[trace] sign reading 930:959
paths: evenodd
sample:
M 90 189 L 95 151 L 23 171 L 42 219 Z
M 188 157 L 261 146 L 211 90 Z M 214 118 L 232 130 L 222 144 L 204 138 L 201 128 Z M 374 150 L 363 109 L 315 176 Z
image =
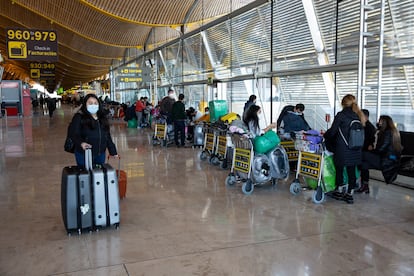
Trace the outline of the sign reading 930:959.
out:
M 56 31 L 50 30 L 40 30 L 12 28 L 6 30 L 7 46 L 9 59 L 23 60 L 44 61 L 54 62 L 58 60 L 57 49 L 58 49 L 57 36 Z

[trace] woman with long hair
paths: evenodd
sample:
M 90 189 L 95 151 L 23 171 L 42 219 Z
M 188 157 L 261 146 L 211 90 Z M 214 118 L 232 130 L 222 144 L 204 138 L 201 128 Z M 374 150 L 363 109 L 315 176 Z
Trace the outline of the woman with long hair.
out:
M 387 115 L 381 115 L 377 123 L 378 129 L 376 136 L 376 141 L 374 145 L 374 149 L 371 151 L 364 151 L 362 157 L 363 162 L 361 168 L 361 174 L 362 184 L 360 189 L 355 192 L 360 193 L 369 193 L 369 169 L 374 169 L 381 170 L 383 174 L 386 183 L 389 184 L 395 181 L 398 173 L 399 161 L 402 149 L 400 134 L 391 117 Z
M 251 105 L 246 111 L 244 114 L 243 118 L 243 122 L 247 125 L 249 130 L 253 137 L 251 138 L 256 138 L 254 137 L 259 136 L 264 133 L 271 129 L 276 127 L 276 123 L 272 123 L 262 130 L 259 125 L 259 116 L 258 116 L 261 112 L 261 107 L 256 105 Z
M 116 157 L 117 153 L 116 147 L 111 138 L 109 123 L 100 101 L 95 94 L 89 94 L 84 97 L 83 103 L 79 111 L 74 115 L 72 120 L 74 137 L 73 138 L 75 145 L 75 158 L 78 166 L 83 167 L 85 166 L 85 155 L 84 151 L 88 148 L 92 148 L 92 154 L 93 164 L 101 164 L 105 163 L 105 153 L 107 148 L 110 154 Z
M 356 185 L 356 176 L 355 172 L 358 165 L 361 165 L 362 159 L 362 148 L 356 149 L 349 148 L 347 142 L 343 136 L 348 136 L 350 129 L 351 122 L 357 120 L 364 126 L 365 126 L 366 119 L 363 113 L 357 105 L 355 97 L 351 94 L 347 94 L 342 99 L 341 103 L 343 110 L 337 113 L 330 129 L 328 129 L 324 136 L 327 144 L 330 144 L 330 150 L 334 152 L 334 160 L 336 171 L 336 183 L 337 191 L 333 193 L 334 198 L 344 200 L 348 203 L 352 204 L 354 200 L 353 197 L 353 192 Z M 348 182 L 344 184 L 343 173 L 345 167 L 348 175 Z M 343 194 L 338 187 L 348 184 L 348 188 Z

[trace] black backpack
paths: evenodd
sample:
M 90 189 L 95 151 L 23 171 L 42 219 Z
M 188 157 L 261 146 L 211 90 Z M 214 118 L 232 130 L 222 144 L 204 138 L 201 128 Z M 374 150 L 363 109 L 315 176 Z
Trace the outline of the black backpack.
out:
M 352 120 L 350 123 L 349 128 L 348 139 L 345 138 L 340 127 L 339 130 L 340 134 L 345 143 L 348 147 L 349 149 L 354 150 L 362 149 L 362 148 L 364 144 L 365 136 L 364 129 L 360 121 L 358 120 Z

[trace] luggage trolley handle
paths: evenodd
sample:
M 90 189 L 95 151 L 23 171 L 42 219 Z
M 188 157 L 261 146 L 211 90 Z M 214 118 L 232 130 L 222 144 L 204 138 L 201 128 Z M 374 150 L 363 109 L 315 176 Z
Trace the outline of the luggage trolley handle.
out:
M 121 159 L 120 155 L 116 156 L 114 156 L 108 155 L 108 163 L 111 157 L 113 158 L 117 158 L 118 160 L 118 167 L 117 174 L 117 178 L 120 179 L 121 163 Z

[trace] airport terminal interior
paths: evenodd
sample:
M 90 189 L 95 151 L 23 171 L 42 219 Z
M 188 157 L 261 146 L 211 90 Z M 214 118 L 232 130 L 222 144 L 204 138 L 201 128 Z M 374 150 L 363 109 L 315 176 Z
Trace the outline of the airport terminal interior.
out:
M 414 275 L 414 152 L 411 138 L 414 134 L 414 6 L 410 0 L 144 0 L 64 0 L 1 0 L 0 5 L 0 95 L 1 99 L 0 138 L 0 207 L 2 226 L 0 230 L 0 275 L 224 275 Z M 155 107 L 170 89 L 185 96 L 185 108 L 193 107 L 201 112 L 211 103 L 225 103 L 227 113 L 243 114 L 243 107 L 249 96 L 255 95 L 262 110 L 259 120 L 262 128 L 276 120 L 285 106 L 301 103 L 305 106 L 304 115 L 313 130 L 320 134 L 329 129 L 336 114 L 342 110 L 341 99 L 348 94 L 354 95 L 359 107 L 369 110 L 374 126 L 380 115 L 390 115 L 404 138 L 405 173 L 400 173 L 393 184 L 386 184 L 380 171 L 370 170 L 370 193 L 354 194 L 354 204 L 349 204 L 323 193 L 323 200 L 314 199 L 322 187 L 309 189 L 307 180 L 292 166 L 288 177 L 255 185 L 251 193 L 246 192 L 247 179 L 229 183 L 229 177 L 235 166 L 230 157 L 226 168 L 203 157 L 208 135 L 201 146 L 196 146 L 188 139 L 184 147 L 154 142 L 155 126 L 138 128 L 122 117 L 118 106 L 146 97 Z M 110 111 L 110 131 L 121 161 L 120 166 L 127 174 L 127 196 L 120 200 L 120 225 L 68 235 L 62 218 L 61 199 L 62 168 L 76 164 L 74 155 L 63 150 L 69 123 L 76 112 L 80 99 L 91 93 L 96 94 Z M 57 108 L 51 117 L 41 98 L 57 98 Z M 111 166 L 118 168 L 118 159 L 108 159 Z M 291 189 L 297 180 L 305 189 Z M 238 137 L 225 133 L 231 143 Z
M 128 174 L 127 195 L 120 203 L 121 224 L 118 230 L 113 227 L 98 232 L 67 235 L 62 218 L 60 200 L 62 167 L 76 164 L 73 155 L 62 150 L 67 126 L 73 111 L 71 105 L 62 105 L 51 118 L 40 113 L 31 117 L 1 119 L 1 152 L 0 209 L 2 214 L 0 234 L 0 275 L 412 275 L 414 271 L 414 190 L 394 185 L 386 185 L 381 178 L 370 180 L 371 194 L 354 195 L 354 205 L 328 198 L 321 204 L 313 204 L 311 190 L 295 196 L 289 192 L 289 186 L 295 177 L 292 173 L 287 181 L 280 180 L 274 188 L 270 183 L 257 186 L 251 195 L 243 194 L 240 182 L 229 188 L 224 183 L 229 172 L 200 159 L 201 148 L 193 149 L 190 144 L 183 148 L 152 146 L 153 131 L 149 129 L 127 128 L 125 121 L 111 121 L 111 132 L 121 158 L 121 166 Z M 409 183 L 410 179 L 398 176 L 396 183 Z M 117 166 L 115 159 L 110 161 Z

